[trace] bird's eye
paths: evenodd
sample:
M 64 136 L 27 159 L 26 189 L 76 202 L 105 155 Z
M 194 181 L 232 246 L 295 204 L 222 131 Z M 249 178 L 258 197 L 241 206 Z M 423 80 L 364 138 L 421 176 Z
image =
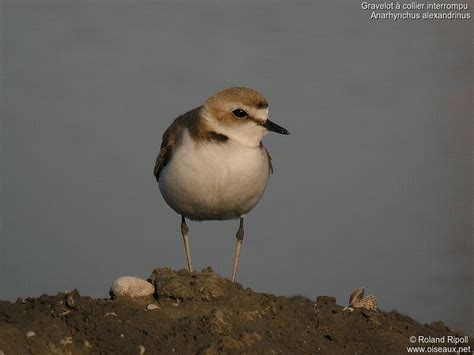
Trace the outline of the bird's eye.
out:
M 247 116 L 247 114 L 244 110 L 240 109 L 234 109 L 236 110 L 232 111 L 233 115 L 237 118 L 243 118 Z

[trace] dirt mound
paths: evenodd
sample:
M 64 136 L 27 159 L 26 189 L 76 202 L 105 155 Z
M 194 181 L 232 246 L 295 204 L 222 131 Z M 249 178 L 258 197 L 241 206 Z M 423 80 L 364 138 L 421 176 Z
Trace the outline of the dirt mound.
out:
M 320 353 L 325 354 L 359 354 L 406 353 L 412 336 L 418 336 L 442 338 L 449 336 L 462 337 L 461 333 L 448 328 L 440 322 L 423 325 L 406 316 L 393 312 L 370 311 L 365 309 L 344 310 L 333 297 L 318 297 L 315 302 L 303 297 L 289 298 L 254 292 L 219 276 L 209 268 L 199 272 L 190 273 L 183 270 L 157 269 L 150 275 L 150 281 L 156 286 L 156 295 L 140 298 L 93 299 L 89 297 L 81 297 L 76 290 L 68 294 L 60 293 L 55 296 L 44 295 L 34 299 L 18 300 L 14 303 L 0 301 L 0 354 L 50 354 L 59 353 L 82 354 L 98 353 L 105 354 L 217 354 L 221 353 L 276 354 Z

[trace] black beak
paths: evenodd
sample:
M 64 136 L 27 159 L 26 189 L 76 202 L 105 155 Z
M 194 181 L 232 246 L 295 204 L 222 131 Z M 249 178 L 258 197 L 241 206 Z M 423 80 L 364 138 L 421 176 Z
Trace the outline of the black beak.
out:
M 290 134 L 290 132 L 284 128 L 273 122 L 268 119 L 261 125 L 264 127 L 268 130 L 274 132 L 281 134 L 288 135 Z

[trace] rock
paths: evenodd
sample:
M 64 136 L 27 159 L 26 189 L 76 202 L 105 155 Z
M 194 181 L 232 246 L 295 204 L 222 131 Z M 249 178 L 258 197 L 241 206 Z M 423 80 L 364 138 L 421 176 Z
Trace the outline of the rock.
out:
M 336 302 L 336 298 L 327 296 L 318 296 L 316 302 L 316 304 L 320 305 L 327 304 L 335 304 Z
M 335 314 L 339 312 L 339 306 L 337 306 L 336 302 L 336 298 L 332 297 L 324 296 L 318 296 L 316 302 L 314 305 L 317 309 L 317 310 L 322 309 L 326 309 L 333 312 Z
M 186 270 L 181 270 L 176 272 L 168 268 L 159 269 L 155 269 L 150 276 L 150 281 L 155 285 L 158 297 L 170 298 L 178 300 L 199 300 L 208 302 L 213 300 L 222 298 L 227 294 L 231 294 L 236 290 L 242 290 L 241 286 L 221 277 L 209 267 L 200 272 L 195 272 L 191 273 Z
M 85 348 L 93 349 L 91 348 L 93 348 L 89 341 L 88 340 L 84 340 L 83 344 Z
M 74 343 L 72 341 L 72 337 L 66 337 L 60 341 L 60 344 L 65 346 L 69 344 L 70 344 Z
M 113 296 L 119 296 L 132 297 L 130 298 L 149 296 L 155 294 L 155 287 L 150 283 L 145 280 L 135 277 L 127 276 L 119 277 L 113 284 L 111 288 L 111 292 Z
M 26 334 L 26 338 L 27 336 L 28 338 L 32 337 L 36 335 L 36 333 L 32 331 L 28 331 Z
M 232 323 L 228 320 L 232 319 L 232 315 L 229 311 L 225 310 L 221 310 L 217 309 L 213 314 L 210 319 L 209 324 L 209 328 L 212 334 L 216 336 L 220 336 L 226 333 L 230 333 L 232 329 Z
M 147 310 L 152 310 L 161 308 L 157 305 L 152 303 L 150 305 L 149 303 L 146 307 Z

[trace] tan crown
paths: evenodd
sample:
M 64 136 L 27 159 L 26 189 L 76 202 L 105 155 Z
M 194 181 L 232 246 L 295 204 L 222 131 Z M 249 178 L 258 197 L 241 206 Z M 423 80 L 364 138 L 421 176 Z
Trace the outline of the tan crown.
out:
M 237 121 L 231 112 L 236 109 L 243 109 L 249 115 L 248 119 L 253 120 L 260 123 L 266 120 L 267 116 L 260 113 L 263 111 L 268 112 L 268 103 L 266 98 L 258 92 L 252 89 L 244 87 L 233 87 L 219 92 L 208 98 L 204 105 L 205 109 L 216 119 L 224 123 L 231 125 L 239 124 L 238 119 Z

